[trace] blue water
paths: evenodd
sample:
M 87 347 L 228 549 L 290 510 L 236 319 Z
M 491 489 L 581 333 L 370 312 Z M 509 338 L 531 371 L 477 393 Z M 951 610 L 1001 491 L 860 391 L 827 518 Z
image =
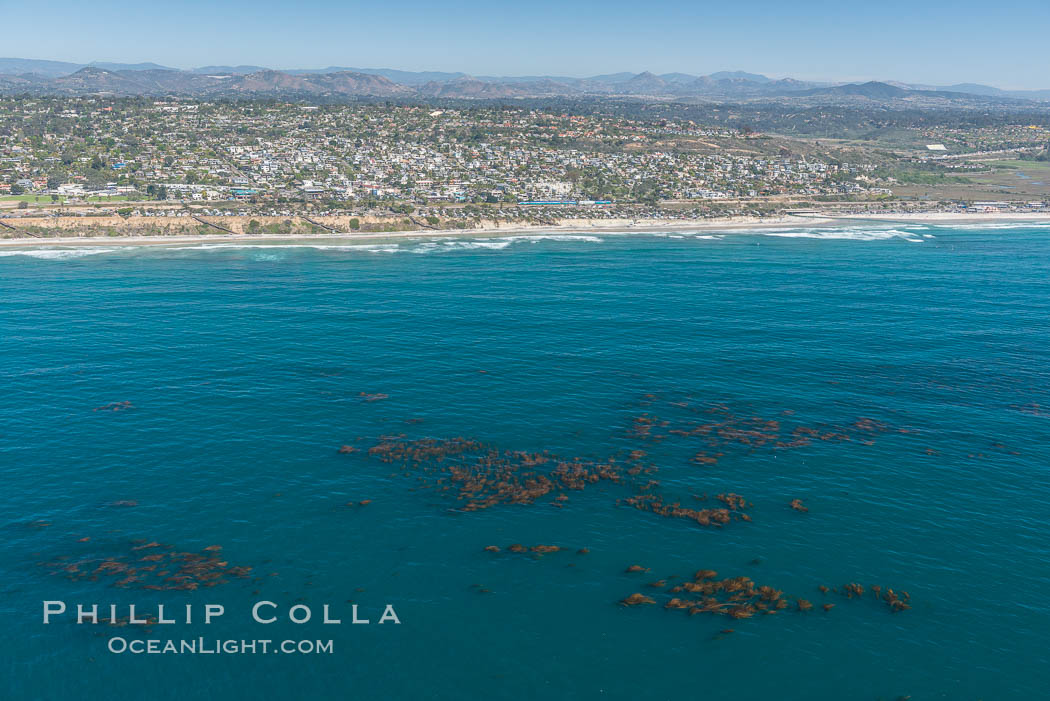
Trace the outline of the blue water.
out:
M 961 228 L 859 224 L 845 230 L 800 229 L 712 236 L 590 235 L 355 245 L 310 241 L 297 245 L 0 249 L 0 530 L 1 678 L 6 699 L 490 698 L 495 699 L 1037 699 L 1050 687 L 1050 539 L 1046 530 L 1050 499 L 1050 228 L 1024 225 Z M 618 505 L 643 479 L 552 492 L 532 503 L 465 512 L 454 491 L 425 488 L 438 474 L 368 456 L 382 435 L 401 439 L 471 437 L 502 450 L 541 451 L 599 461 L 642 449 L 658 494 L 696 508 L 719 506 L 712 495 L 735 491 L 752 503 L 747 520 L 711 528 Z M 664 602 L 670 594 L 645 583 L 704 568 L 753 580 L 816 603 L 817 609 L 738 620 L 616 603 L 635 591 Z M 69 579 L 56 563 L 139 557 L 138 538 L 194 553 L 220 544 L 223 562 L 254 569 L 209 589 L 164 591 L 114 586 L 114 577 Z M 169 625 L 143 630 L 40 621 L 43 599 L 74 603 L 225 604 L 227 613 L 211 625 Z M 333 639 L 333 655 L 131 655 L 106 651 L 112 638 Z M 716 464 L 691 463 L 702 439 L 668 433 L 702 422 L 778 421 L 781 443 L 798 427 L 849 435 L 795 447 L 725 442 Z M 249 606 L 257 600 L 332 606 L 344 625 L 252 624 Z M 859 600 L 817 590 L 852 582 L 909 591 L 912 609 L 895 614 L 868 594 Z M 539 557 L 505 552 L 510 543 L 560 545 L 568 550 Z M 669 422 L 647 440 L 630 429 L 644 413 Z M 386 603 L 393 604 L 402 624 L 376 624 Z M 349 625 L 350 599 L 373 624 Z M 878 421 L 879 430 L 857 430 L 857 419 Z

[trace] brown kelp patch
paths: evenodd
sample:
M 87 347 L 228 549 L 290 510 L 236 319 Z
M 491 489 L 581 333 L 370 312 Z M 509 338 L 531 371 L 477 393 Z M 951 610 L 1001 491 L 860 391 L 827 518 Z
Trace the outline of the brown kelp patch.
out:
M 564 551 L 567 549 L 560 546 L 539 544 L 541 545 L 526 546 L 521 544 L 513 544 L 505 548 L 506 552 L 520 554 L 530 553 L 539 555 Z M 504 550 L 500 546 L 490 545 L 483 548 L 485 552 L 499 553 Z
M 682 506 L 680 502 L 665 503 L 662 496 L 654 494 L 641 494 L 621 499 L 619 504 L 631 506 L 639 510 L 670 518 L 679 518 L 693 521 L 702 526 L 722 527 L 735 519 L 739 520 L 750 521 L 751 517 L 743 511 L 751 505 L 740 495 L 730 493 L 717 495 L 718 499 L 724 503 L 725 507 L 716 508 L 694 509 Z
M 700 465 L 714 465 L 731 452 L 749 453 L 762 449 L 779 450 L 805 447 L 820 441 L 839 443 L 852 442 L 863 445 L 872 445 L 878 435 L 891 432 L 914 433 L 910 428 L 895 429 L 885 422 L 868 417 L 860 417 L 847 423 L 821 423 L 806 425 L 792 418 L 796 413 L 792 410 L 784 410 L 774 417 L 738 412 L 725 403 L 702 405 L 689 398 L 673 401 L 648 393 L 641 398 L 640 405 L 649 410 L 633 418 L 624 435 L 630 439 L 656 443 L 673 438 L 697 446 L 691 462 Z
M 683 506 L 680 502 L 664 502 L 666 498 L 653 492 L 660 484 L 650 476 L 658 470 L 655 466 L 644 462 L 646 451 L 632 450 L 621 456 L 600 460 L 577 457 L 564 458 L 547 451 L 532 452 L 515 450 L 502 450 L 476 440 L 459 437 L 448 439 L 429 438 L 410 440 L 401 435 L 381 437 L 368 451 L 369 456 L 387 463 L 399 464 L 404 471 L 416 473 L 423 489 L 432 489 L 455 498 L 461 511 L 478 511 L 502 504 L 531 505 L 544 498 L 551 506 L 562 507 L 569 499 L 569 493 L 602 483 L 630 489 L 634 495 L 620 499 L 617 503 L 666 517 L 691 520 L 703 526 L 722 526 L 733 520 L 750 521 L 751 517 L 744 511 L 753 506 L 739 494 L 727 493 L 715 495 L 723 505 L 715 508 L 695 509 Z
M 874 599 L 884 604 L 891 612 L 895 613 L 911 609 L 910 600 L 910 594 L 906 591 L 899 591 L 879 585 L 871 585 L 869 589 Z M 837 593 L 848 599 L 864 599 L 866 591 L 864 586 L 856 582 L 852 582 L 835 589 L 821 585 L 820 589 L 822 593 Z
M 129 401 L 122 401 L 118 402 L 115 402 L 100 406 L 93 409 L 94 412 L 105 411 L 125 411 L 134 408 L 134 405 Z
M 384 436 L 369 450 L 368 455 L 387 463 L 400 464 L 403 470 L 419 472 L 424 487 L 451 493 L 463 505 L 459 508 L 464 511 L 477 511 L 501 504 L 529 505 L 550 494 L 553 505 L 560 506 L 569 499 L 565 491 L 579 491 L 600 482 L 623 484 L 653 470 L 639 462 L 643 454 L 633 454 L 624 461 L 558 457 L 548 451 L 534 452 L 500 449 L 478 441 L 464 438 L 407 440 L 402 436 Z
M 664 608 L 670 610 L 683 610 L 690 615 L 705 614 L 716 615 L 736 619 L 750 618 L 758 614 L 770 615 L 789 609 L 806 612 L 812 606 L 803 600 L 797 600 L 795 604 L 780 590 L 767 585 L 759 585 L 746 576 L 717 579 L 717 572 L 712 570 L 697 570 L 692 579 L 670 588 L 669 597 L 664 604 Z
M 663 609 L 684 611 L 689 615 L 707 614 L 735 619 L 747 619 L 759 615 L 773 615 L 784 612 L 807 613 L 815 610 L 815 605 L 810 600 L 786 595 L 782 590 L 768 585 L 759 585 L 746 575 L 719 579 L 716 570 L 702 569 L 695 572 L 692 578 L 663 591 L 654 592 L 654 596 L 661 596 Z M 908 610 L 908 593 L 872 587 L 875 598 L 885 602 L 892 612 Z M 620 605 L 627 606 L 660 603 L 652 597 L 634 593 L 620 601 Z M 842 587 L 840 593 L 850 599 L 862 597 L 865 590 L 861 585 L 852 583 Z M 836 605 L 824 602 L 819 611 L 830 612 Z M 661 590 L 667 580 L 659 580 L 651 588 Z M 822 586 L 824 593 L 831 590 Z
M 228 581 L 230 577 L 246 578 L 251 573 L 252 567 L 231 565 L 221 554 L 221 545 L 208 546 L 201 552 L 181 551 L 172 546 L 153 541 L 137 540 L 128 544 L 126 549 L 112 555 L 63 556 L 41 563 L 49 571 L 73 581 L 108 581 L 112 586 L 150 590 L 193 590 L 203 587 L 213 587 Z

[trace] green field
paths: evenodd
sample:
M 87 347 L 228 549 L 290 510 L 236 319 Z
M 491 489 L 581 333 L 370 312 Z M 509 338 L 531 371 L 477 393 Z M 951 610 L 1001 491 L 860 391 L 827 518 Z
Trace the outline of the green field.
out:
M 991 172 L 974 174 L 968 176 L 977 186 L 989 188 L 1006 195 L 1025 196 L 1050 196 L 1050 163 L 1046 162 L 1018 160 L 988 161 Z
M 988 167 L 989 172 L 960 172 L 959 176 L 970 182 L 963 184 L 949 183 L 941 184 L 903 184 L 892 188 L 897 196 L 936 199 L 988 200 L 1041 200 L 1050 197 L 1050 162 L 1015 160 L 981 161 L 980 165 Z
M 0 201 L 19 201 L 47 203 L 51 202 L 50 196 L 32 195 L 5 195 L 0 197 Z
M 985 161 L 991 167 L 1001 170 L 1019 171 L 1031 175 L 1038 175 L 1042 177 L 1050 175 L 1050 161 L 1007 160 Z

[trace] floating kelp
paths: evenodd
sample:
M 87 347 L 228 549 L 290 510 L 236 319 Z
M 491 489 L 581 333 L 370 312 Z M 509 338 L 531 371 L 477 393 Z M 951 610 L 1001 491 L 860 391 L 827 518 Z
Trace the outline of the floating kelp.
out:
M 540 545 L 526 546 L 519 544 L 512 544 L 505 549 L 512 553 L 526 553 L 543 554 L 559 552 L 566 549 L 556 545 Z M 483 548 L 484 551 L 497 553 L 501 552 L 501 547 L 494 545 L 490 545 Z
M 563 490 L 579 490 L 602 481 L 620 483 L 651 470 L 630 457 L 623 465 L 614 460 L 598 461 L 578 458 L 564 459 L 545 451 L 539 452 L 501 450 L 478 441 L 462 438 L 405 440 L 403 436 L 386 436 L 368 451 L 370 456 L 388 463 L 400 463 L 404 469 L 422 472 L 425 477 L 424 486 L 454 493 L 457 499 L 464 502 L 462 511 L 477 511 L 499 504 L 533 504 L 542 497 L 553 494 L 553 504 L 557 506 L 568 500 Z
M 1010 405 L 1010 408 L 1022 413 L 1042 417 L 1050 416 L 1050 409 L 1034 402 L 1030 402 L 1022 405 Z
M 405 440 L 403 435 L 396 436 L 383 436 L 376 445 L 369 449 L 369 455 L 388 463 L 401 462 L 410 467 L 419 467 L 431 461 L 439 462 L 451 456 L 480 451 L 483 447 L 480 442 L 463 438 Z
M 906 591 L 896 592 L 892 589 L 883 587 L 879 585 L 872 585 L 870 589 L 874 599 L 883 603 L 894 613 L 910 610 L 910 594 Z M 856 582 L 847 584 L 837 589 L 830 589 L 824 585 L 819 588 L 825 594 L 829 592 L 837 593 L 849 599 L 863 599 L 865 592 L 865 588 Z
M 785 418 L 796 413 L 792 410 L 782 410 L 777 418 L 737 414 L 727 404 L 716 404 L 705 407 L 692 401 L 669 401 L 656 394 L 646 394 L 639 403 L 646 408 L 661 410 L 661 415 L 651 410 L 633 418 L 625 436 L 631 439 L 652 442 L 660 442 L 671 438 L 701 443 L 702 449 L 695 452 L 691 462 L 700 465 L 715 465 L 732 450 L 750 452 L 763 448 L 775 450 L 806 447 L 817 441 L 832 442 L 856 442 L 863 445 L 873 445 L 875 436 L 886 432 L 915 433 L 909 429 L 893 429 L 887 423 L 868 417 L 860 417 L 847 424 L 785 425 Z
M 134 500 L 119 500 L 115 501 L 109 502 L 105 506 L 112 507 L 134 507 L 138 506 L 138 501 Z
M 895 593 L 893 589 L 886 589 L 882 595 L 882 599 L 890 609 L 894 613 L 901 611 L 910 609 L 911 607 L 909 603 L 910 599 L 910 594 L 906 591 L 902 591 L 899 595 Z
M 727 494 L 720 494 L 716 495 L 716 498 L 727 506 L 732 510 L 737 511 L 737 510 L 741 511 L 751 506 L 753 506 L 741 496 L 734 493 L 729 493 Z
M 639 510 L 653 513 L 670 518 L 679 518 L 693 521 L 703 526 L 713 526 L 720 527 L 731 522 L 734 518 L 750 522 L 751 517 L 741 511 L 749 505 L 743 498 L 736 494 L 718 495 L 719 499 L 726 503 L 728 508 L 693 509 L 684 507 L 677 501 L 666 505 L 661 496 L 652 494 L 640 494 L 620 500 L 621 504 L 631 506 Z
M 112 403 L 97 407 L 93 409 L 94 412 L 105 411 L 123 411 L 135 408 L 131 401 L 121 401 Z
M 749 618 L 757 614 L 771 615 L 789 608 L 791 604 L 782 591 L 766 585 L 758 585 L 747 577 L 717 579 L 717 572 L 710 570 L 699 570 L 694 575 L 693 579 L 671 588 L 668 593 L 675 594 L 664 603 L 664 609 L 683 610 L 691 615 L 704 614 L 718 615 L 736 619 Z M 796 609 L 805 612 L 809 607 L 797 602 Z
M 366 451 L 371 459 L 396 466 L 417 480 L 421 489 L 433 490 L 458 502 L 458 512 L 480 511 L 498 505 L 566 505 L 570 494 L 599 484 L 622 492 L 614 503 L 667 518 L 686 520 L 705 527 L 722 528 L 736 521 L 751 521 L 751 502 L 733 491 L 713 495 L 718 503 L 705 508 L 691 508 L 662 494 L 656 466 L 647 462 L 647 450 L 629 447 L 609 458 L 564 457 L 547 450 L 509 450 L 467 437 L 414 439 L 402 434 L 382 436 Z M 633 418 L 625 434 L 629 440 L 649 442 L 682 441 L 698 444 L 692 458 L 693 464 L 714 465 L 727 455 L 798 448 L 822 442 L 870 445 L 881 433 L 912 433 L 910 429 L 894 429 L 884 422 L 865 417 L 842 423 L 805 425 L 795 420 L 793 410 L 784 410 L 772 419 L 749 413 L 738 415 L 726 404 L 707 406 L 691 401 L 671 401 L 649 394 L 643 401 L 651 410 Z M 646 577 L 637 583 L 652 595 L 634 592 L 618 602 L 625 607 L 659 604 L 668 609 L 687 611 L 691 616 L 704 613 L 738 619 L 781 613 L 809 614 L 832 611 L 836 604 L 785 596 L 783 592 L 742 577 L 719 579 L 713 570 L 699 570 L 691 580 L 672 585 L 677 579 Z M 564 546 L 515 544 L 485 546 L 482 551 L 496 555 L 539 556 L 565 551 Z M 878 597 L 894 612 L 909 608 L 907 596 L 894 593 L 890 598 Z M 846 598 L 857 598 L 866 591 L 860 585 L 843 587 Z M 796 512 L 809 513 L 809 508 L 797 497 L 786 502 Z M 631 576 L 650 572 L 643 565 L 630 565 L 623 573 Z M 707 501 L 706 495 L 691 494 L 696 500 Z M 686 489 L 699 491 L 698 485 L 688 485 Z
M 110 556 L 94 555 L 85 557 L 63 556 L 41 564 L 55 574 L 61 575 L 72 581 L 107 581 L 116 587 L 126 587 L 150 590 L 194 590 L 201 587 L 213 587 L 228 581 L 228 577 L 248 577 L 252 567 L 232 566 L 221 555 L 221 545 L 208 546 L 201 552 L 178 551 L 172 546 L 152 541 L 138 540 L 130 543 L 125 551 Z
M 646 414 L 634 418 L 631 428 L 627 432 L 628 437 L 641 439 L 656 440 L 661 440 L 666 436 L 658 434 L 653 435 L 653 429 L 665 427 L 670 423 L 659 419 Z
M 758 615 L 772 615 L 790 610 L 799 613 L 807 613 L 814 610 L 814 604 L 806 599 L 786 596 L 783 591 L 767 585 L 759 585 L 746 576 L 717 579 L 718 573 L 713 570 L 697 570 L 691 579 L 668 589 L 663 605 L 663 609 L 684 611 L 690 615 L 707 614 L 737 619 L 746 619 Z M 909 598 L 906 592 L 896 593 L 873 586 L 875 598 L 885 601 L 893 612 L 909 609 L 907 602 Z M 619 602 L 623 606 L 657 603 L 653 598 L 635 592 Z M 848 598 L 858 598 L 864 595 L 864 588 L 860 584 L 852 583 L 843 587 L 840 593 Z M 820 611 L 829 612 L 836 606 L 832 603 L 825 603 L 820 606 Z M 660 580 L 649 585 L 654 589 L 662 589 L 667 580 Z M 820 587 L 825 592 L 829 591 L 827 587 Z
M 725 505 L 729 508 L 689 509 L 676 502 L 665 504 L 663 497 L 646 494 L 660 484 L 655 479 L 643 480 L 657 469 L 643 462 L 647 452 L 636 448 L 605 460 L 560 457 L 544 450 L 535 452 L 505 450 L 465 437 L 408 439 L 403 434 L 382 437 L 368 451 L 369 456 L 388 463 L 400 463 L 404 470 L 420 472 L 422 488 L 447 492 L 461 502 L 460 511 L 478 511 L 502 504 L 529 505 L 547 497 L 551 506 L 563 507 L 570 498 L 564 492 L 582 490 L 601 481 L 631 487 L 636 495 L 618 502 L 664 516 L 689 519 L 706 526 L 722 526 L 733 520 L 750 521 L 751 517 L 744 512 L 744 503 Z M 692 463 L 713 466 L 731 450 L 783 449 L 809 445 L 814 441 L 870 443 L 875 435 L 893 430 L 886 423 L 864 416 L 844 425 L 784 426 L 785 418 L 795 413 L 786 409 L 776 418 L 736 414 L 726 403 L 704 406 L 689 400 L 670 401 L 657 394 L 646 394 L 641 403 L 648 407 L 659 406 L 679 414 L 671 419 L 661 418 L 650 411 L 635 417 L 626 433 L 629 438 L 645 441 L 659 441 L 671 437 L 702 442 L 702 449 L 693 454 Z M 344 445 L 339 452 L 355 453 L 355 446 Z M 691 418 L 700 415 L 709 417 L 705 422 Z

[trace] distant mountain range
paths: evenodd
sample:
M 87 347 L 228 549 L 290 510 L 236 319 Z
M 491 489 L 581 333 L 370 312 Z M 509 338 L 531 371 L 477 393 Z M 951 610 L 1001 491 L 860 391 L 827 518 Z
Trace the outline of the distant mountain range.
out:
M 738 71 L 718 72 L 701 76 L 683 73 L 618 73 L 579 78 L 560 76 L 471 76 L 464 73 L 342 67 L 315 69 L 274 70 L 258 66 L 206 66 L 189 70 L 179 70 L 152 63 L 129 64 L 98 62 L 87 64 L 16 58 L 0 58 L 0 93 L 17 93 L 68 95 L 105 94 L 119 95 L 215 97 L 262 96 L 339 98 L 344 97 L 400 97 L 484 99 L 597 95 L 680 99 L 699 98 L 751 100 L 765 98 L 802 97 L 832 99 L 905 100 L 911 98 L 990 101 L 1013 100 L 1050 101 L 1050 90 L 1015 91 L 968 83 L 946 86 L 934 86 L 896 82 L 838 83 L 803 81 L 787 78 L 775 80 L 763 75 Z

